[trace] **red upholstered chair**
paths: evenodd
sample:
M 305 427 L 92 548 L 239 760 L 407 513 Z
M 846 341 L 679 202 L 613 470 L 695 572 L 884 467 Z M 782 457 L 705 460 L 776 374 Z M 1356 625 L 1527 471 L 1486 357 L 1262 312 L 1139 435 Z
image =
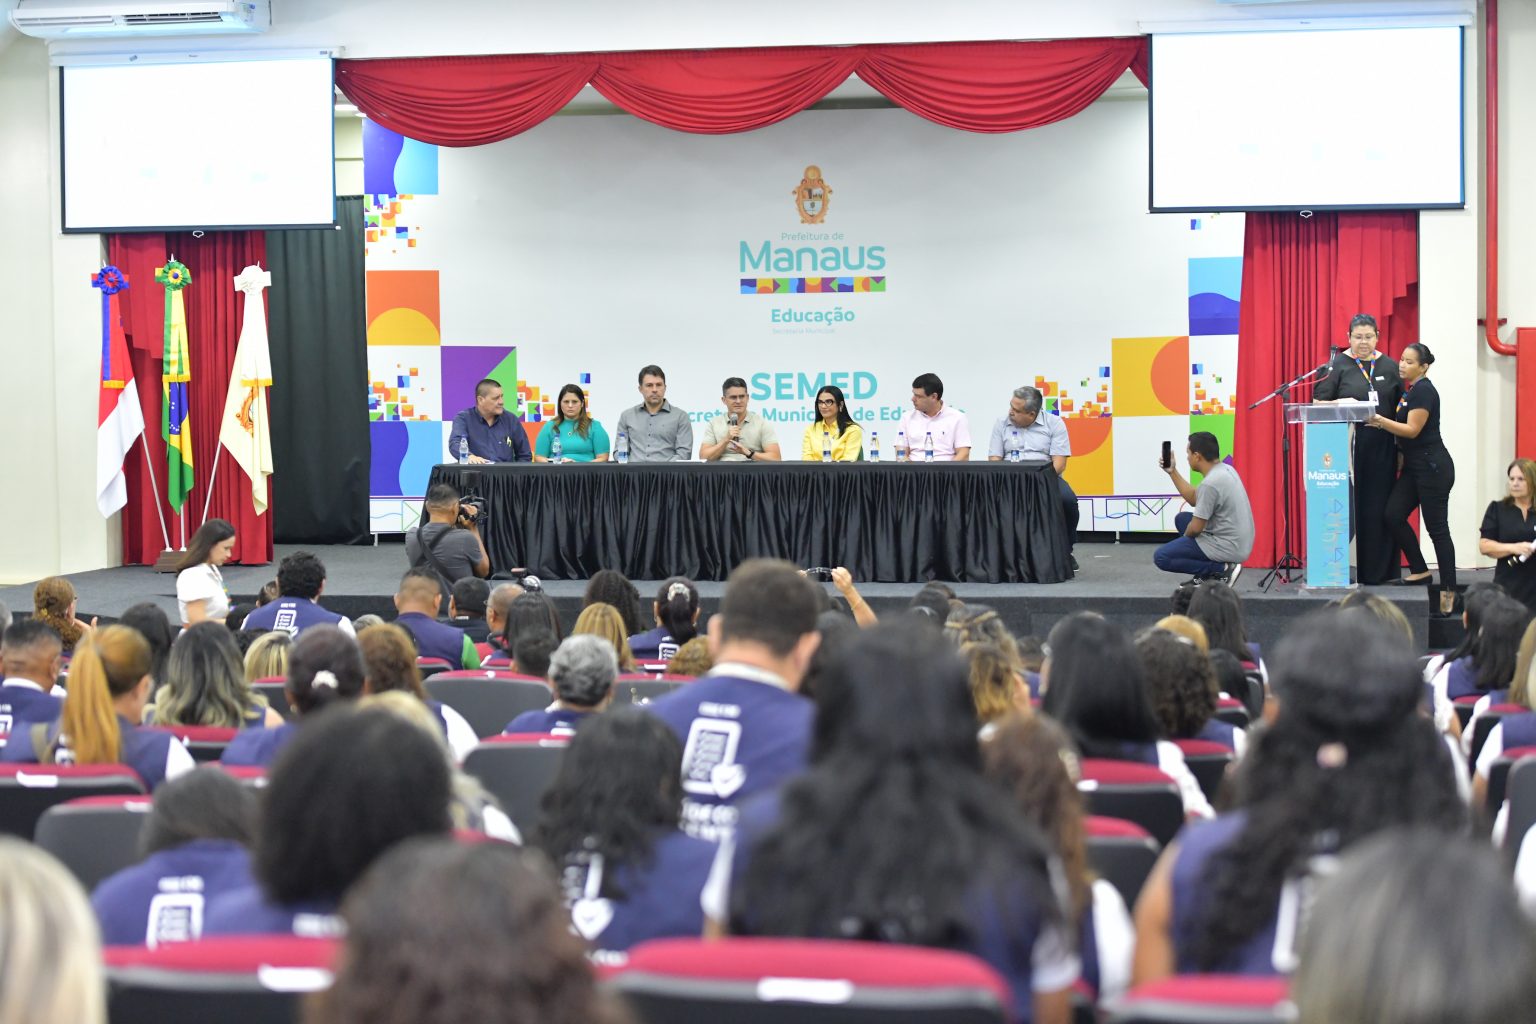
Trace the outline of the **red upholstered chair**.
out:
M 131 767 L 119 764 L 103 765 L 72 765 L 0 764 L 0 832 L 32 839 L 38 819 L 50 807 L 82 796 L 111 796 L 144 795 L 146 791 L 141 779 Z
M 1133 762 L 1091 758 L 1083 760 L 1079 790 L 1084 794 L 1088 811 L 1092 814 L 1132 821 L 1145 828 L 1160 845 L 1167 845 L 1186 821 L 1183 802 L 1176 782 L 1154 766 Z
M 653 676 L 661 676 L 666 674 L 669 662 L 665 661 L 639 661 L 637 664 L 637 670 L 641 673 Z
M 1094 871 L 1116 887 L 1129 908 L 1133 906 L 1161 851 L 1159 844 L 1145 828 L 1131 821 L 1088 814 L 1084 820 L 1085 842 L 1088 861 Z
M 1218 742 L 1196 739 L 1173 740 L 1184 755 L 1184 759 L 1208 800 L 1215 802 L 1228 770 L 1235 760 L 1235 752 Z
M 1232 696 L 1218 697 L 1217 708 L 1213 717 L 1220 721 L 1245 729 L 1251 722 L 1249 713 L 1243 701 Z
M 1460 725 L 1464 731 L 1470 722 L 1476 703 L 1481 699 L 1481 695 L 1475 694 L 1458 697 L 1451 700 L 1453 708 L 1459 720 Z
M 1473 725 L 1473 733 L 1469 761 L 1475 764 L 1483 746 L 1495 725 L 1506 716 L 1530 713 L 1531 709 L 1519 704 L 1504 703 L 1491 705 L 1477 720 Z
M 506 679 L 485 676 L 483 672 L 455 672 L 435 675 L 425 679 L 423 684 L 429 696 L 446 704 L 459 712 L 482 739 L 500 734 L 512 719 L 523 712 L 547 707 L 554 698 L 549 686 L 542 681 L 524 678 Z
M 1495 815 L 1504 802 L 1509 773 L 1516 762 L 1529 758 L 1536 757 L 1536 747 L 1527 746 L 1502 750 L 1500 757 L 1494 761 L 1491 767 L 1488 782 L 1486 807 L 1490 816 Z
M 509 734 L 493 736 L 475 747 L 464 759 L 463 770 L 477 779 L 496 798 L 524 837 L 528 837 L 541 818 L 541 799 L 555 778 L 569 742 L 570 736 L 548 734 Z
M 1112 1024 L 1280 1024 L 1294 1019 L 1294 1007 L 1289 1003 L 1288 979 L 1213 975 L 1183 975 L 1136 987 L 1110 1003 L 1107 1020 Z
M 253 691 L 264 697 L 269 705 L 287 721 L 295 720 L 297 716 L 290 706 L 286 694 L 286 680 L 282 677 L 266 677 L 254 681 L 251 685 Z
M 908 1024 L 1000 1024 L 1011 1017 L 1011 993 L 1007 984 L 989 965 L 967 954 L 909 946 L 817 940 L 735 938 L 714 942 L 691 939 L 665 939 L 644 943 L 632 949 L 627 967 L 610 979 L 644 1024 Z
M 202 763 L 217 761 L 239 730 L 231 727 L 167 725 L 148 726 L 153 730 L 172 734 L 181 740 L 197 762 Z
M 547 681 L 541 677 L 518 673 L 509 668 L 479 668 L 477 669 L 455 669 L 434 674 L 433 678 L 460 679 L 493 679 L 507 681 L 534 682 L 547 686 Z
M 442 672 L 450 671 L 458 667 L 444 659 L 427 657 L 418 657 L 416 662 L 419 671 L 424 678 Z
M 229 765 L 219 763 L 219 769 L 247 786 L 256 789 L 264 788 L 267 783 L 267 768 L 263 766 Z
M 106 877 L 137 862 L 139 837 L 153 803 L 147 795 L 120 795 L 76 798 L 49 808 L 40 816 L 35 829 L 34 841 L 61 861 L 76 877 L 88 892 Z
M 693 677 L 673 676 L 669 675 L 655 676 L 640 674 L 625 674 L 617 677 L 614 686 L 614 704 L 644 704 L 666 694 L 691 681 Z
M 112 1024 L 204 1024 L 213 1020 L 225 1024 L 290 1024 L 298 1019 L 302 994 L 327 989 L 333 981 L 332 966 L 339 948 L 337 940 L 284 937 L 220 937 L 189 943 L 172 943 L 150 950 L 138 947 L 111 947 L 104 951 L 108 984 L 108 1015 Z

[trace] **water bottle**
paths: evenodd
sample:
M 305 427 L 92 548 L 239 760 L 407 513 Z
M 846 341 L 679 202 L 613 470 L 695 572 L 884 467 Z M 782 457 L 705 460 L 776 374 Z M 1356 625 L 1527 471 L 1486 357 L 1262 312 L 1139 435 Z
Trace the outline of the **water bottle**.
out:
M 898 431 L 895 446 L 895 457 L 897 462 L 902 462 L 907 460 L 907 443 L 904 429 Z
M 615 461 L 620 464 L 627 464 L 629 460 L 629 447 L 627 438 L 627 434 L 623 431 L 618 431 L 614 452 Z
M 1007 453 L 1006 461 L 1016 463 L 1022 461 L 1022 451 L 1019 445 L 1017 430 L 1010 430 L 1010 435 L 1011 447 Z
M 832 462 L 832 444 L 829 431 L 823 430 L 822 461 L 827 462 Z
M 562 462 L 563 446 L 559 428 L 559 424 L 552 424 L 553 434 L 551 438 L 550 451 L 550 461 L 556 463 Z
M 467 436 L 461 436 L 458 443 L 457 460 L 460 465 L 468 465 L 469 451 L 467 440 Z
M 869 448 L 869 461 L 875 463 L 880 462 L 880 452 L 878 432 L 872 432 Z
M 934 459 L 934 445 L 931 431 L 925 434 L 924 445 L 924 462 L 931 463 Z

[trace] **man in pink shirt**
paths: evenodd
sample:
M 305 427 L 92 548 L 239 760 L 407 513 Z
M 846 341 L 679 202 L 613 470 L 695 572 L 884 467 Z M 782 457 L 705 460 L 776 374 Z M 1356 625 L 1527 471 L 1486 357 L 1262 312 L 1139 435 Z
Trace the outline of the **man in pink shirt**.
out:
M 925 439 L 932 434 L 933 461 L 968 461 L 972 444 L 967 417 L 955 408 L 946 406 L 943 401 L 943 383 L 935 373 L 924 373 L 913 381 L 912 404 L 914 409 L 901 420 L 899 427 L 904 432 L 907 446 L 906 461 L 926 461 Z

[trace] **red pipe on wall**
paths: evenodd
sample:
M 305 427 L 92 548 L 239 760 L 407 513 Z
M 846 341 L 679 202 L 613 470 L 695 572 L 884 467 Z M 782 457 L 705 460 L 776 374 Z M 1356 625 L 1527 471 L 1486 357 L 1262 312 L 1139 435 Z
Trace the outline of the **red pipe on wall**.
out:
M 1517 328 L 1517 347 L 1522 354 L 1516 360 L 1516 435 L 1515 454 L 1521 457 L 1536 458 L 1536 410 L 1530 409 L 1531 403 L 1520 401 L 1520 396 L 1536 395 L 1536 328 Z
M 1498 0 L 1485 0 L 1485 176 L 1485 222 L 1486 255 L 1485 280 L 1486 296 L 1484 324 L 1487 343 L 1497 355 L 1516 356 L 1518 349 L 1499 340 L 1498 329 L 1502 322 L 1498 317 L 1498 195 L 1498 43 L 1497 18 Z

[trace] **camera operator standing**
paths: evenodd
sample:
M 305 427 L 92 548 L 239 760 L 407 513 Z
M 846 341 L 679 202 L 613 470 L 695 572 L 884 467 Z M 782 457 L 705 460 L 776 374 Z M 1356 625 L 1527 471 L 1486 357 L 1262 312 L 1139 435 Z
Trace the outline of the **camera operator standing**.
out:
M 479 532 L 477 517 L 480 511 L 473 505 L 461 505 L 459 493 L 449 484 L 436 484 L 429 489 L 426 499 L 427 522 L 406 533 L 406 554 L 412 568 L 423 567 L 435 572 L 441 579 L 445 609 L 452 584 L 461 578 L 488 577 L 491 572 L 490 560 Z

